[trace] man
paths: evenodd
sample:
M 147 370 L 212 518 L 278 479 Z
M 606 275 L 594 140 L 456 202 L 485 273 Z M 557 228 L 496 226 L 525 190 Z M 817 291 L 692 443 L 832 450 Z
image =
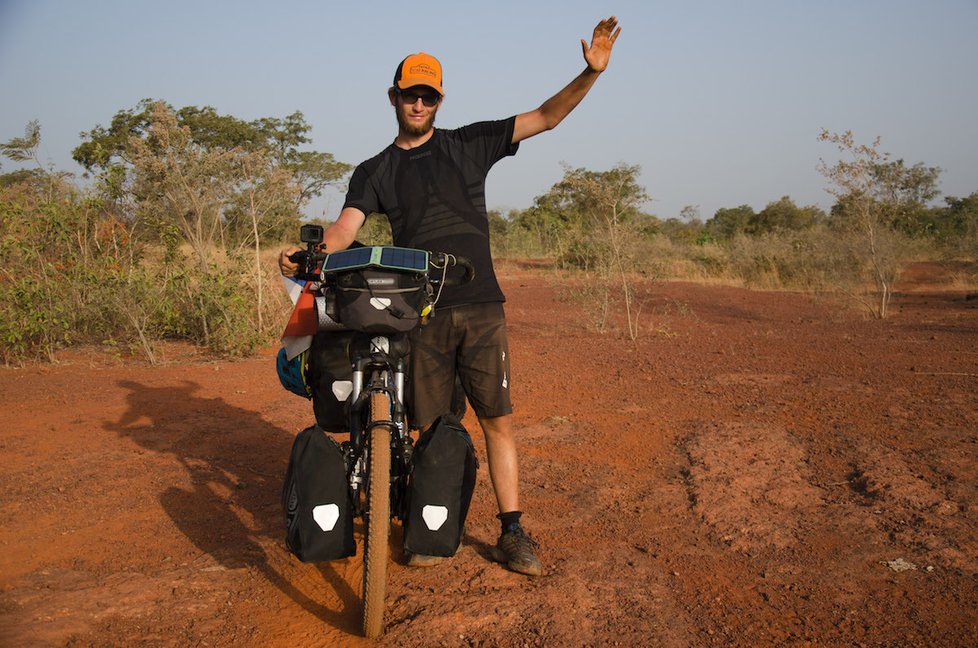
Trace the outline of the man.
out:
M 384 213 L 390 221 L 395 245 L 457 254 L 473 261 L 476 279 L 468 285 L 444 288 L 435 317 L 412 337 L 411 374 L 414 395 L 412 428 L 425 429 L 439 415 L 451 411 L 453 390 L 457 374 L 485 435 L 490 476 L 496 496 L 502 528 L 493 557 L 517 572 L 533 576 L 543 572 L 535 551 L 536 544 L 520 525 L 517 453 L 511 415 L 509 358 L 503 309 L 504 297 L 495 278 L 490 252 L 485 195 L 485 177 L 494 162 L 516 153 L 519 142 L 557 126 L 578 105 L 607 66 L 613 45 L 621 31 L 614 16 L 597 24 L 590 45 L 581 39 L 586 68 L 570 83 L 536 109 L 505 120 L 472 124 L 455 130 L 434 129 L 435 117 L 444 97 L 441 64 L 425 52 L 408 56 L 398 65 L 388 97 L 397 117 L 398 135 L 390 146 L 355 169 L 340 217 L 325 232 L 324 243 L 328 252 L 345 249 L 353 242 L 368 213 Z M 283 250 L 279 262 L 283 275 L 292 276 L 297 268 L 286 257 L 298 248 Z M 434 557 L 411 555 L 409 565 L 426 566 L 442 560 Z

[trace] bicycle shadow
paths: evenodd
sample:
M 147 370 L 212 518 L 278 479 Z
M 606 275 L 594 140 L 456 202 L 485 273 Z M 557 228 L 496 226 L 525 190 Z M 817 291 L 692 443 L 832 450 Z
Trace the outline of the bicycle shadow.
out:
M 344 632 L 357 634 L 359 598 L 331 564 L 317 564 L 318 571 L 340 601 L 339 609 L 331 609 L 297 589 L 270 561 L 266 548 L 271 544 L 283 553 L 282 560 L 293 560 L 284 550 L 284 525 L 279 499 L 292 438 L 254 412 L 233 406 L 219 398 L 207 398 L 197 395 L 200 385 L 186 380 L 183 386 L 153 387 L 133 381 L 121 381 L 117 384 L 127 390 L 127 409 L 117 422 L 107 422 L 104 427 L 154 452 L 172 454 L 187 472 L 193 488 L 171 486 L 160 492 L 159 501 L 174 524 L 200 550 L 226 569 L 251 568 L 310 614 Z

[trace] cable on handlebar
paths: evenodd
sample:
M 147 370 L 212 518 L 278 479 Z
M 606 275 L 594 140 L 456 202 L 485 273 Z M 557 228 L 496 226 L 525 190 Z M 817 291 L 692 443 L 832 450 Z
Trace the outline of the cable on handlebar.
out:
M 456 262 L 456 257 L 449 253 L 440 253 L 444 263 L 440 266 L 433 262 L 432 265 L 437 269 L 441 269 L 441 278 L 438 284 L 438 291 L 434 298 L 434 304 L 437 304 L 440 298 L 444 286 L 446 282 L 448 269 L 449 265 L 454 265 Z

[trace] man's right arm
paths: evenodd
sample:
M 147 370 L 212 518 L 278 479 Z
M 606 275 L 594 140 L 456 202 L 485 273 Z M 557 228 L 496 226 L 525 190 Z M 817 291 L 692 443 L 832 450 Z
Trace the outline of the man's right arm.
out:
M 326 252 L 334 252 L 348 248 L 354 241 L 367 216 L 362 211 L 354 207 L 345 207 L 336 221 L 325 230 L 323 244 Z M 285 276 L 294 276 L 298 269 L 298 265 L 287 259 L 290 255 L 302 249 L 298 247 L 292 246 L 280 251 L 279 264 L 280 272 Z
M 587 67 L 565 87 L 535 110 L 517 115 L 512 140 L 514 144 L 543 132 L 554 128 L 578 105 L 594 84 L 600 74 L 607 68 L 612 48 L 621 30 L 618 26 L 617 19 L 613 16 L 598 23 L 594 30 L 591 45 L 582 39 L 581 44 Z
M 338 218 L 324 233 L 324 244 L 327 252 L 334 252 L 348 248 L 354 241 L 360 229 L 365 222 L 366 216 L 360 209 L 353 207 L 345 207 Z

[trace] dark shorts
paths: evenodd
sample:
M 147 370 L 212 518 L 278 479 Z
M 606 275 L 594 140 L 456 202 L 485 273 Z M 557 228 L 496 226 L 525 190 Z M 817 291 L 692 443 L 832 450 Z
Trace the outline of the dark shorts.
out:
M 423 327 L 412 332 L 410 369 L 413 401 L 411 427 L 423 429 L 427 427 L 439 416 L 453 411 L 453 395 L 457 374 L 466 397 L 478 417 L 494 417 L 510 414 L 512 410 L 510 395 L 510 362 L 503 303 L 494 302 L 459 306 L 436 311 L 435 316 Z

